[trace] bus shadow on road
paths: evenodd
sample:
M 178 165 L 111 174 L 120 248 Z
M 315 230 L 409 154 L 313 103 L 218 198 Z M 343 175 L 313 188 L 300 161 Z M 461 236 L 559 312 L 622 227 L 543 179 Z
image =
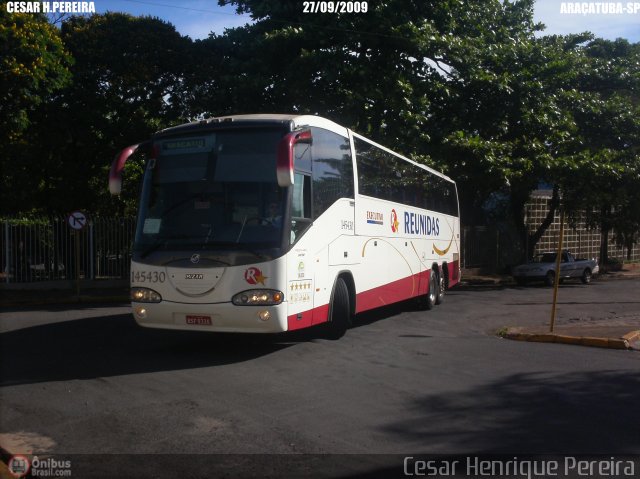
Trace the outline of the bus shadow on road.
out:
M 357 328 L 367 326 L 377 322 L 383 320 L 399 315 L 403 313 L 407 313 L 419 311 L 423 311 L 414 299 L 411 299 L 400 302 L 384 306 L 357 314 L 354 319 L 352 328 Z
M 77 379 L 88 379 L 130 374 L 187 369 L 216 366 L 247 361 L 276 352 L 291 345 L 282 341 L 280 335 L 220 334 L 148 329 L 139 327 L 129 314 L 113 316 L 89 318 L 25 328 L 0 334 L 0 386 Z

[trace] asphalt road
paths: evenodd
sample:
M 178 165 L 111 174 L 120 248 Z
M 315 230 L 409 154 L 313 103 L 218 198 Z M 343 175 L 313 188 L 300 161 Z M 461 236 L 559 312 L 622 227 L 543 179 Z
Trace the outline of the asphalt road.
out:
M 137 327 L 125 306 L 19 309 L 0 313 L 0 444 L 22 444 L 40 454 L 328 454 L 640 454 L 638 397 L 640 392 L 640 353 L 553 344 L 515 342 L 496 337 L 495 332 L 504 326 L 545 324 L 549 318 L 551 290 L 543 287 L 453 290 L 434 311 L 421 312 L 405 304 L 366 315 L 339 341 L 320 340 L 308 333 L 291 336 L 212 335 L 148 330 Z M 558 322 L 622 321 L 640 328 L 640 279 L 565 285 L 560 289 Z M 237 456 L 226 457 L 228 477 L 234 477 L 234 467 L 250 467 Z M 299 467 L 313 456 L 295 456 Z M 192 464 L 208 456 L 195 456 Z

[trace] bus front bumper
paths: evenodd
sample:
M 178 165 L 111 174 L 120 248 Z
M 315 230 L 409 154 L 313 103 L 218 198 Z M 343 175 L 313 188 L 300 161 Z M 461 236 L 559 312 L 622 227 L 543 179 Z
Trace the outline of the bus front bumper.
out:
M 132 311 L 134 318 L 139 325 L 144 327 L 166 329 L 199 331 L 218 332 L 275 333 L 287 331 L 287 307 L 286 303 L 273 306 L 237 306 L 231 303 L 201 304 L 188 304 L 163 301 L 159 303 L 144 303 L 132 302 Z

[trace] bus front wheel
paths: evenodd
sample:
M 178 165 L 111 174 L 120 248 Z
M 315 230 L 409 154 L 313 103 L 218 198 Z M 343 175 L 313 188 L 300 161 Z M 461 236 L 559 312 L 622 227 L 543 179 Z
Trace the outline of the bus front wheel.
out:
M 326 337 L 329 339 L 339 339 L 344 335 L 351 324 L 351 318 L 349 292 L 345 282 L 342 278 L 337 278 L 332 297 L 331 309 L 330 310 L 329 321 L 326 325 Z

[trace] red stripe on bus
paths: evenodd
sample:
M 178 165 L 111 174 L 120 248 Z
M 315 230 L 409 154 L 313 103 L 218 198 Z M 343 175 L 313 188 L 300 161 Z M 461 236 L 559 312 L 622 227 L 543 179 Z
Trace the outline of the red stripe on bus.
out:
M 429 275 L 429 270 L 421 273 L 377 287 L 367 291 L 362 292 L 357 295 L 357 313 L 414 297 L 426 293 L 428 287 Z M 288 316 L 288 330 L 293 330 L 300 329 L 328 321 L 329 305 L 325 304 L 318 307 Z
M 357 294 L 357 309 L 355 313 L 359 313 L 426 294 L 428 290 L 431 269 Z M 328 321 L 329 303 L 303 312 L 288 316 L 288 330 L 300 329 Z M 458 283 L 458 275 L 459 262 L 447 263 L 450 287 Z
M 368 310 L 416 297 L 427 292 L 429 282 L 430 270 L 428 270 L 363 292 L 357 294 L 357 306 L 356 313 L 360 313 Z
M 288 325 L 288 330 L 293 330 L 300 329 L 328 321 L 329 304 L 325 304 L 312 309 L 291 315 L 289 315 L 287 319 Z
M 447 267 L 449 275 L 449 281 L 448 286 L 451 287 L 458 283 L 460 279 L 459 266 L 459 261 L 455 261 L 447 264 Z

